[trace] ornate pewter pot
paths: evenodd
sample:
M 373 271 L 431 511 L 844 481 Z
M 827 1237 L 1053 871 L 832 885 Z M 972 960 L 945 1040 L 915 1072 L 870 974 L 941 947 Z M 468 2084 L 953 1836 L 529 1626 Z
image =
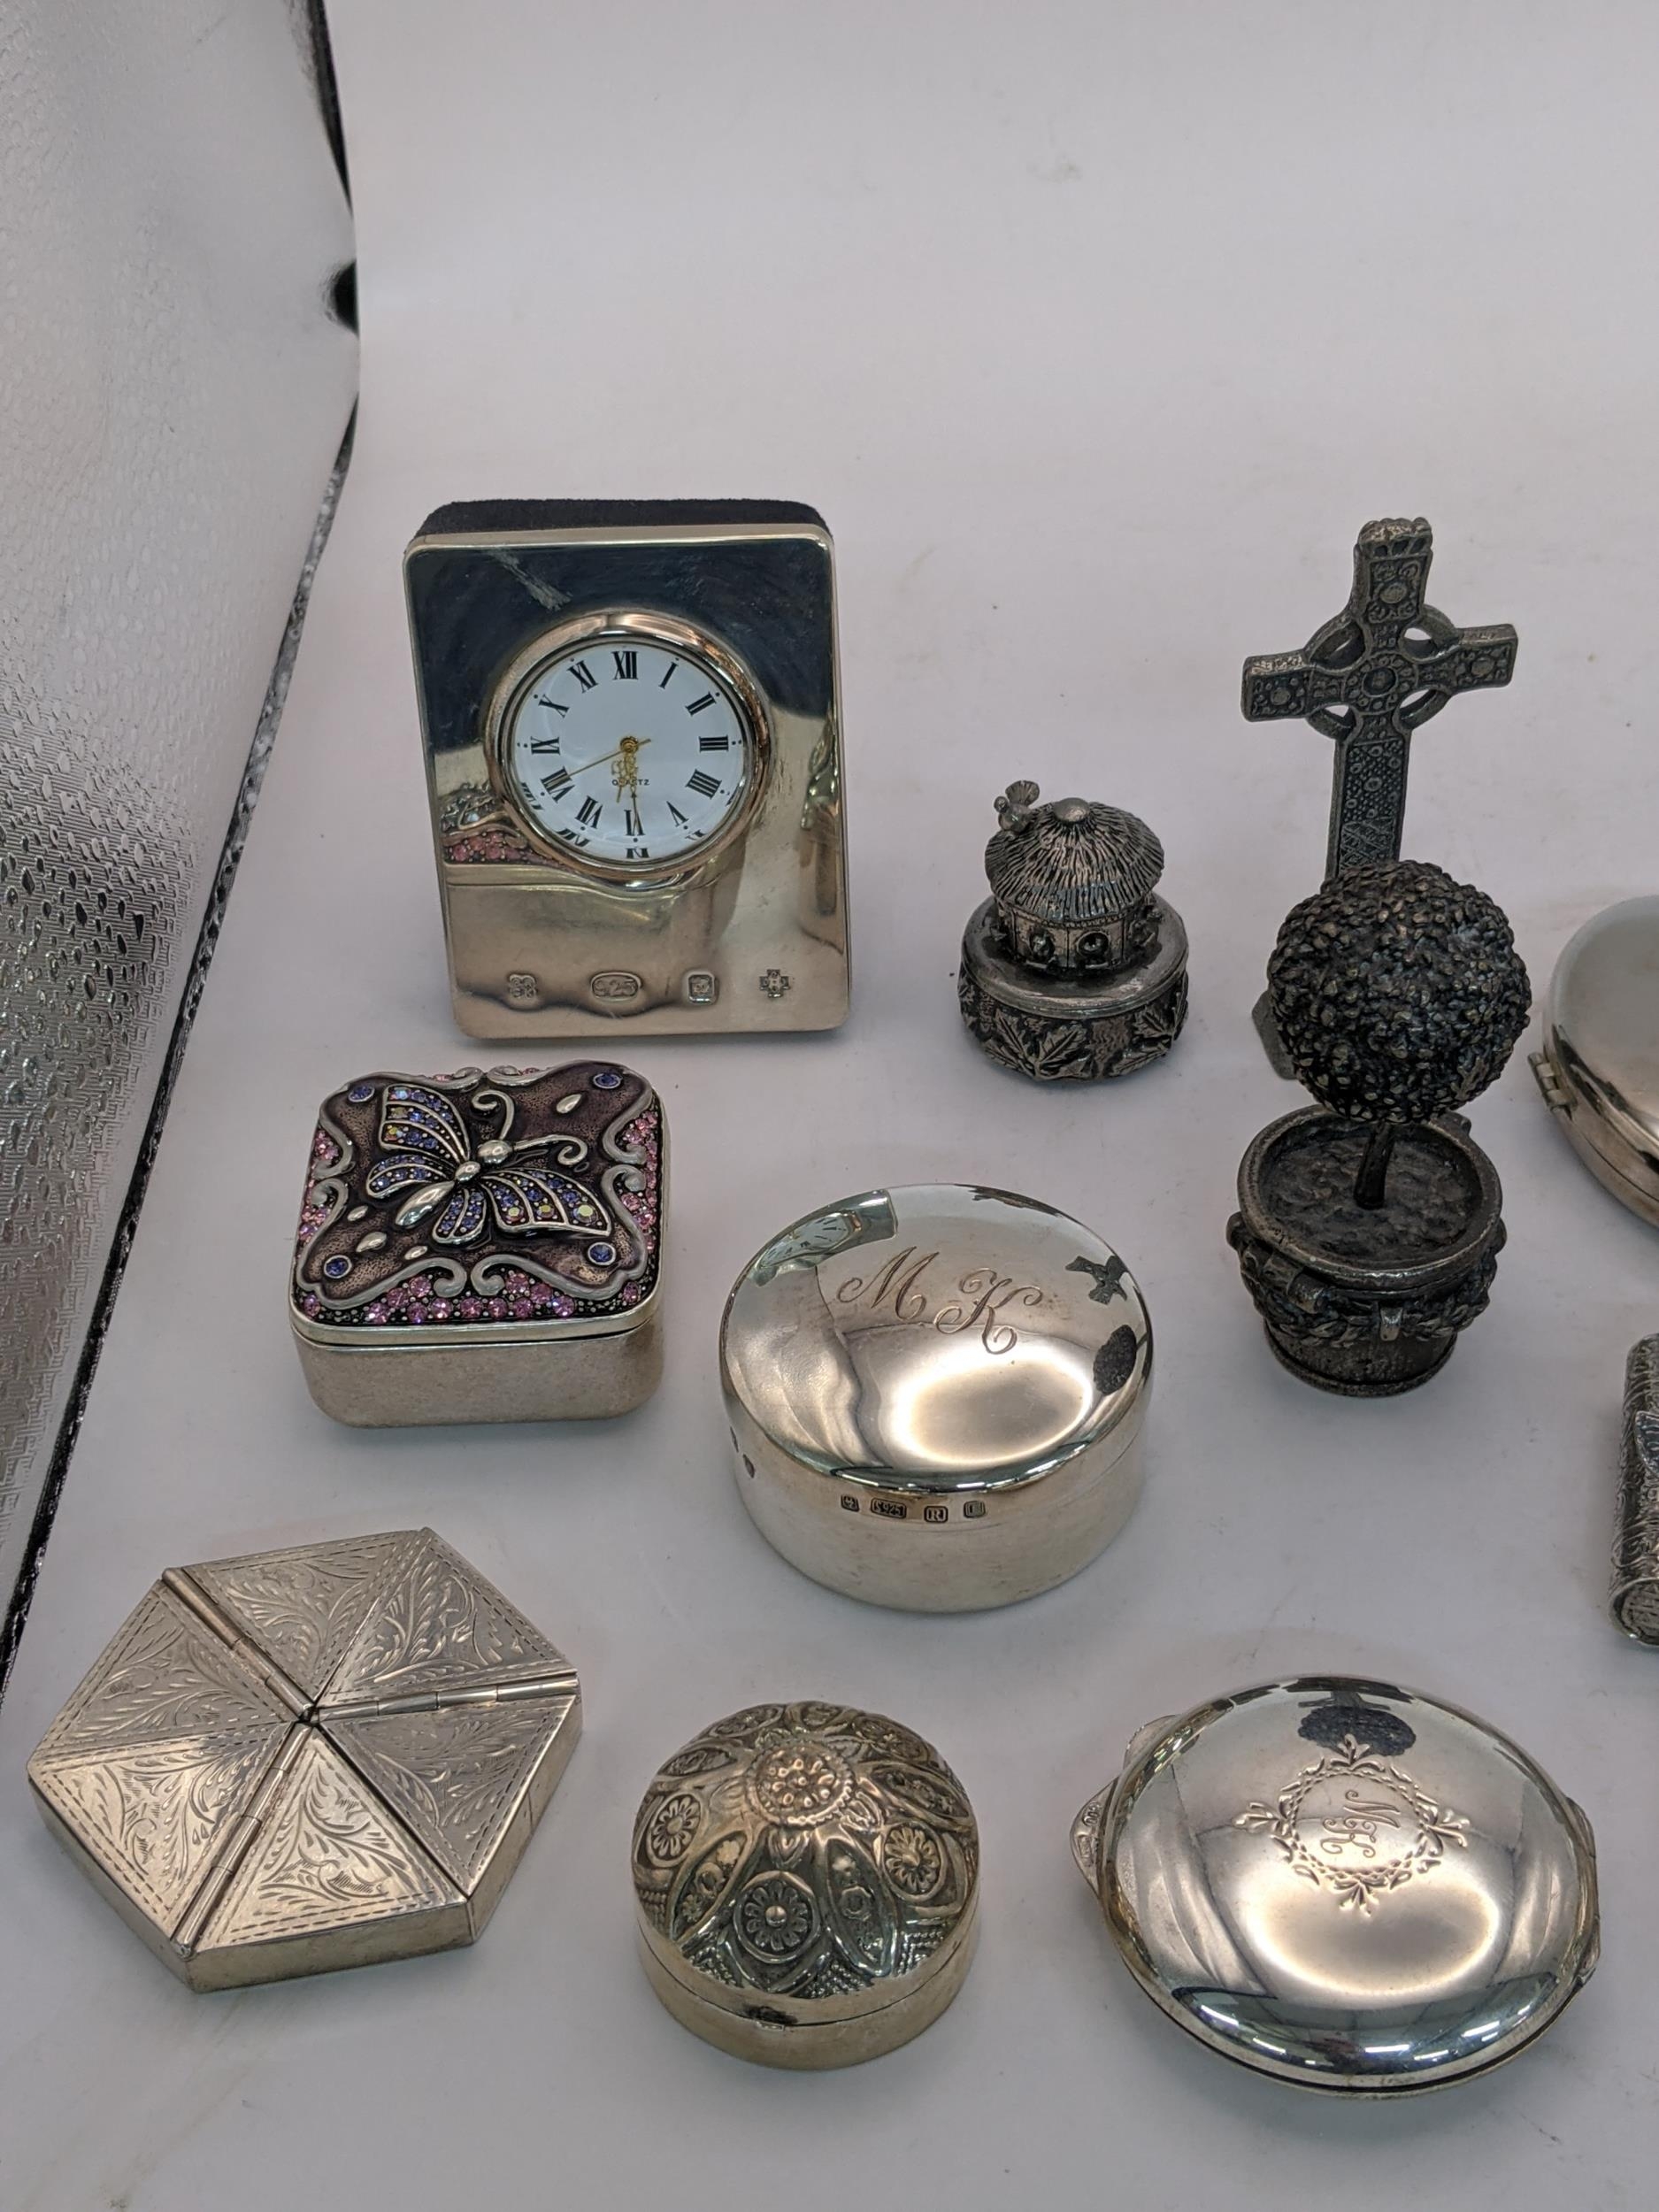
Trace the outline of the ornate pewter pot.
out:
M 1496 1079 L 1527 1019 L 1528 982 L 1507 918 L 1490 898 L 1430 864 L 1402 861 L 1349 868 L 1291 911 L 1281 929 L 1269 970 L 1273 1025 L 1296 1074 L 1322 1103 L 1277 1120 L 1252 1141 L 1239 1168 L 1239 1208 L 1226 1231 L 1277 1356 L 1302 1379 L 1348 1395 L 1383 1395 L 1416 1386 L 1444 1365 L 1460 1332 L 1484 1310 L 1504 1238 L 1498 1175 L 1455 1110 Z
M 1366 1141 L 1363 1130 L 1320 1107 L 1309 1107 L 1271 1124 L 1252 1141 L 1239 1171 L 1239 1207 L 1226 1232 L 1276 1356 L 1302 1379 L 1347 1395 L 1381 1395 L 1405 1391 L 1430 1379 L 1449 1359 L 1457 1334 L 1485 1310 L 1505 1237 L 1497 1172 L 1459 1119 L 1448 1118 L 1406 1130 L 1397 1141 L 1392 1173 L 1397 1191 L 1421 1202 L 1385 1223 L 1358 1209 L 1350 1194 Z
M 986 849 L 986 867 L 991 895 L 969 919 L 964 940 L 958 996 L 964 1022 L 987 1052 L 1003 1065 L 1039 1080 L 1110 1079 L 1132 1072 L 1168 1053 L 1179 1034 L 1187 1011 L 1187 939 L 1179 917 L 1156 892 L 1164 857 L 1157 836 L 1136 817 L 1103 804 L 1071 797 L 1039 805 L 1037 784 L 1021 780 L 995 802 L 1001 825 Z

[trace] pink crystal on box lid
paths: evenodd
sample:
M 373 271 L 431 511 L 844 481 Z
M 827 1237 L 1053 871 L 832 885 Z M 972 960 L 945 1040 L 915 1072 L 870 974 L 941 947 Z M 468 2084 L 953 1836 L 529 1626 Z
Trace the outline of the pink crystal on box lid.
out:
M 663 1131 L 660 1105 L 646 1079 L 612 1061 L 596 1058 L 548 1070 L 468 1067 L 437 1078 L 380 1072 L 343 1086 L 323 1103 L 311 1144 L 290 1291 L 297 1312 L 333 1330 L 447 1332 L 595 1318 L 637 1310 L 655 1289 L 658 1271 Z

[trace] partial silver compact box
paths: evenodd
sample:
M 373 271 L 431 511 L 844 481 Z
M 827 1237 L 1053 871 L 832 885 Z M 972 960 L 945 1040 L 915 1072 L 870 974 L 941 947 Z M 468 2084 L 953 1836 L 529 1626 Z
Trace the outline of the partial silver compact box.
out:
M 1594 1843 L 1586 1816 L 1515 1743 L 1469 1714 L 1397 1686 L 1338 1676 L 1274 1681 L 1213 1698 L 1181 1716 L 1153 1722 L 1133 1740 L 1120 1776 L 1086 1806 L 1073 1827 L 1073 1851 L 1130 1974 L 1166 2014 L 1210 2050 L 1284 2083 L 1367 2097 L 1410 2093 L 1486 2073 L 1548 2029 L 1595 1968 L 1599 1924 Z
M 823 1207 L 780 1233 L 743 1270 L 728 1301 L 721 1327 L 721 1371 L 740 1494 L 759 1529 L 783 1555 L 812 1578 L 872 1603 L 931 1611 L 970 1610 L 1021 1600 L 1061 1582 L 1093 1561 L 1127 1520 L 1141 1488 L 1141 1443 L 1152 1369 L 1148 1310 L 1123 1260 L 1094 1232 L 1043 1202 L 993 1188 L 948 1184 L 870 1191 Z
M 1659 1226 L 1659 895 L 1624 901 L 1591 918 L 1570 941 L 1558 960 L 1547 1000 L 1543 1046 L 1532 1061 L 1542 1094 L 1578 1156 L 1608 1190 L 1644 1219 Z
M 405 577 L 456 1017 L 467 1034 L 488 1040 L 823 1030 L 845 1019 L 849 984 L 841 753 L 832 540 L 814 510 L 788 503 L 503 501 L 453 504 L 430 516 L 405 553 Z
M 29 1780 L 50 1830 L 146 1946 L 194 1990 L 215 1990 L 404 1957 L 472 1943 L 489 1919 L 566 1764 L 580 1729 L 580 1686 L 572 1665 L 500 1593 L 427 1529 L 328 1541 L 168 1570 L 142 1599 L 55 1720 L 29 1763 Z
M 917 2036 L 945 2010 L 964 1984 L 979 1929 L 979 1834 L 963 1786 L 930 1745 L 900 1723 L 833 1702 L 798 1701 L 760 1704 L 713 1724 L 666 1761 L 649 1786 L 635 1818 L 632 1864 L 641 1957 L 653 1988 L 674 2018 L 729 2055 L 791 2070 L 839 2067 L 879 2056 Z
M 433 1079 L 382 1071 L 344 1085 L 323 1102 L 313 1137 L 289 1284 L 289 1317 L 305 1379 L 319 1408 L 353 1426 L 604 1417 L 634 1409 L 655 1390 L 663 1363 L 657 1311 L 668 1142 L 660 1103 L 646 1079 L 618 1063 L 595 1058 L 547 1070 L 472 1067 Z

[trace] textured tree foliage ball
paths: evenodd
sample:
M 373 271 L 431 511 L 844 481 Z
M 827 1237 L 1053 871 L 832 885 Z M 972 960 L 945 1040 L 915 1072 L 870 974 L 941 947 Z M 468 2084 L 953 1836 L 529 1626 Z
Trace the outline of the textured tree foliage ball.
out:
M 1403 861 L 1357 866 L 1337 876 L 1286 916 L 1269 965 L 1270 991 L 1279 1029 L 1299 1078 L 1321 1102 L 1346 1118 L 1409 1125 L 1463 1105 L 1494 1081 L 1527 1023 L 1530 985 L 1506 915 L 1487 895 L 1431 864 Z

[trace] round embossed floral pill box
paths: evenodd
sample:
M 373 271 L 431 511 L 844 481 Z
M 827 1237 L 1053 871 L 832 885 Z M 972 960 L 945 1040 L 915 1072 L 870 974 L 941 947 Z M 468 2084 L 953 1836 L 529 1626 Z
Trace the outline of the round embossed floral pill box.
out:
M 337 1419 L 357 1425 L 597 1417 L 632 1410 L 657 1387 L 662 1360 L 657 1311 L 668 1148 L 660 1103 L 643 1077 L 608 1061 L 584 1061 L 549 1071 L 468 1068 L 442 1078 L 368 1075 L 337 1090 L 319 1109 L 290 1280 L 290 1318 L 306 1380 L 319 1406 Z
M 1045 1202 L 994 1188 L 945 1184 L 878 1190 L 836 1202 L 785 1229 L 747 1265 L 730 1296 L 721 1326 L 721 1370 L 740 1490 L 753 1519 L 782 1555 L 818 1581 L 872 1602 L 937 1612 L 1001 1605 L 1051 1587 L 1091 1562 L 1126 1521 L 1141 1490 L 1141 1441 L 1152 1371 L 1148 1310 L 1123 1260 L 1090 1229 Z
M 967 1973 L 977 1934 L 979 1839 L 974 1816 L 960 1784 L 929 1743 L 884 1717 L 832 1703 L 806 1701 L 756 1706 L 712 1724 L 664 1763 L 647 1790 L 635 1821 L 632 1863 L 643 1963 L 655 1991 L 678 2021 L 733 2055 L 789 2069 L 833 2068 L 877 2057 L 920 2034 L 953 2001 Z
M 1073 1850 L 1131 1974 L 1166 2014 L 1210 2048 L 1275 2078 L 1310 2087 L 1368 2096 L 1422 2091 L 1482 2073 L 1517 2053 L 1550 2025 L 1592 1973 L 1598 1952 L 1598 1914 L 1594 1846 L 1586 1816 L 1517 1746 L 1471 1715 L 1394 1686 L 1336 1676 L 1276 1681 L 1215 1698 L 1180 1717 L 1153 1722 L 1132 1741 L 1121 1776 L 1086 1806 L 1073 1828 Z

